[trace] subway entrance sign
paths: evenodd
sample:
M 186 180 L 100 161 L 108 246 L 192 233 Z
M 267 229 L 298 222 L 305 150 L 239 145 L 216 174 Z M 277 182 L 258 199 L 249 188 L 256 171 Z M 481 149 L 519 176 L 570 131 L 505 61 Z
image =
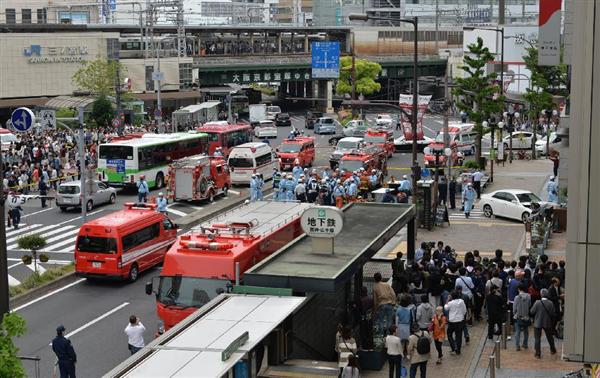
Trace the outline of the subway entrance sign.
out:
M 312 77 L 319 79 L 335 79 L 339 78 L 340 54 L 340 46 L 339 42 L 331 42 L 312 42 L 311 46 L 312 50 Z

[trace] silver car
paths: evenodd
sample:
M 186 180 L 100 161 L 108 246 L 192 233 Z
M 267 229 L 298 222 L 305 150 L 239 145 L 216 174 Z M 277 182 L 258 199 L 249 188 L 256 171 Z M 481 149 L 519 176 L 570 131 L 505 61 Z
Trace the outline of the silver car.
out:
M 322 134 L 326 133 L 335 134 L 336 132 L 336 128 L 342 125 L 338 121 L 332 118 L 328 117 L 321 117 L 315 122 L 314 127 L 314 134 Z
M 94 207 L 94 206 L 106 203 L 113 204 L 116 202 L 116 197 L 117 193 L 116 189 L 108 186 L 102 182 L 95 180 L 88 181 L 86 211 L 91 211 Z M 61 211 L 66 211 L 69 207 L 81 208 L 82 204 L 81 189 L 81 181 L 72 181 L 70 182 L 65 182 L 59 185 L 56 197 L 56 203 Z

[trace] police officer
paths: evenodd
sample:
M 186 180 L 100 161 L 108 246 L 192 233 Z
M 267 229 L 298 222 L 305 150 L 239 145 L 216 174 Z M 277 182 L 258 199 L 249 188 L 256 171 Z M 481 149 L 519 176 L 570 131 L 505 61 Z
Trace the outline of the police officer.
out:
M 252 176 L 250 180 L 250 201 L 253 202 L 257 200 L 257 195 L 258 189 L 257 191 L 258 183 L 256 178 L 257 178 L 256 174 L 252 174 Z
M 295 188 L 295 196 L 298 201 L 302 202 L 306 202 L 307 200 L 306 191 L 306 187 L 304 183 L 304 179 L 302 177 Z
M 214 154 L 212 154 L 216 157 L 223 157 L 222 147 L 221 149 L 221 147 L 217 147 L 215 150 Z
M 263 199 L 263 191 L 264 181 L 262 173 L 260 174 L 258 174 L 256 178 L 257 182 L 257 200 L 262 201 Z
M 274 191 L 279 188 L 279 184 L 281 180 L 281 174 L 278 170 L 277 168 L 273 168 L 273 173 L 272 182 Z
M 372 191 L 374 189 L 378 186 L 379 179 L 379 177 L 377 174 L 377 170 L 375 169 L 373 169 L 371 173 L 371 176 L 369 176 L 369 183 Z
M 307 198 L 308 202 L 313 203 L 315 202 L 320 191 L 319 185 L 316 177 L 312 176 L 309 180 L 308 182 L 307 189 Z
M 332 195 L 336 207 L 341 208 L 343 207 L 345 192 L 344 187 L 340 179 L 337 179 L 337 184 L 332 193 Z
M 164 195 L 161 191 L 158 195 L 158 199 L 156 200 L 157 210 L 157 211 L 161 213 L 166 214 L 167 210 L 167 206 L 168 202 L 166 198 L 164 198 Z
M 549 181 L 547 185 L 548 198 L 548 202 L 552 202 L 556 203 L 558 200 L 558 186 L 556 182 L 555 181 L 555 176 L 551 176 Z
M 318 202 L 320 205 L 331 206 L 332 202 L 331 201 L 331 193 L 330 188 L 328 183 L 328 179 L 323 178 L 321 181 L 319 192 Z
M 65 327 L 63 325 L 59 325 L 56 329 L 57 335 L 52 342 L 52 348 L 58 359 L 58 365 L 60 372 L 60 378 L 75 378 L 75 365 L 77 361 L 77 357 L 70 340 L 66 339 L 64 336 Z

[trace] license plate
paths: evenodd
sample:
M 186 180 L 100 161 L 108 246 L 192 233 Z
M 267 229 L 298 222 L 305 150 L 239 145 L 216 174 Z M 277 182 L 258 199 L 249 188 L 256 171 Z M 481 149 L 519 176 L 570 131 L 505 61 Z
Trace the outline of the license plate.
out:
M 102 263 L 100 262 L 92 262 L 92 267 L 95 268 L 101 268 Z
M 289 165 L 284 165 L 284 169 L 288 169 L 292 167 Z

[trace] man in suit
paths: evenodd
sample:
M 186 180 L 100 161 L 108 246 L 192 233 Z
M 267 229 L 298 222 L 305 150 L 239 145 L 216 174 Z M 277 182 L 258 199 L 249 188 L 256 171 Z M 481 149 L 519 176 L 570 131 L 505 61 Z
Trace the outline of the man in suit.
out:
M 555 311 L 553 303 L 548 299 L 549 293 L 545 288 L 540 291 L 541 299 L 536 301 L 529 312 L 533 318 L 535 345 L 535 357 L 539 359 L 541 356 L 541 332 L 544 330 L 552 354 L 556 354 L 556 350 L 553 335 L 555 322 L 554 317 Z

